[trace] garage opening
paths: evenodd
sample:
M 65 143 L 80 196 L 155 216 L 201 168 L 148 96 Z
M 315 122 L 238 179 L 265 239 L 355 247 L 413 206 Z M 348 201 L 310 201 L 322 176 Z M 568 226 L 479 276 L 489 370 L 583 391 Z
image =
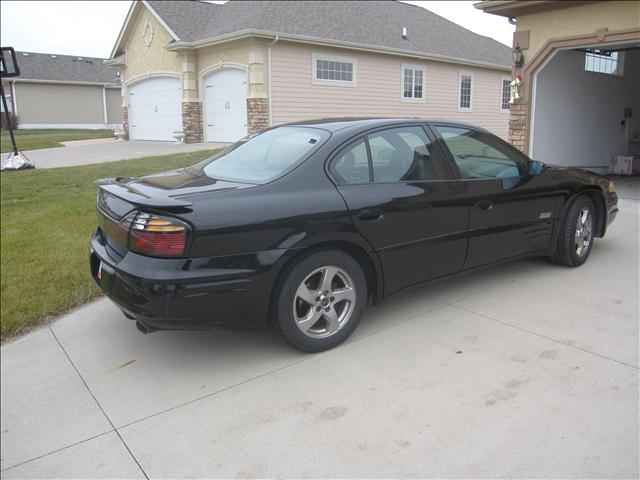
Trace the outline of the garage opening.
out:
M 535 74 L 530 143 L 529 151 L 533 158 L 551 164 L 580 167 L 601 173 L 611 173 L 618 157 L 640 155 L 640 42 L 610 46 L 592 46 L 576 49 L 559 51 Z

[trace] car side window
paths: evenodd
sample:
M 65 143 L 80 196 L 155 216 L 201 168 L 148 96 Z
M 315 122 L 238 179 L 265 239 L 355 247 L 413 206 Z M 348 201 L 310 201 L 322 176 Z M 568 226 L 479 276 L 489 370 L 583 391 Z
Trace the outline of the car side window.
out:
M 517 155 L 503 144 L 501 140 L 493 135 L 488 133 L 462 127 L 446 126 L 433 126 L 443 139 L 457 165 L 463 179 L 488 179 L 518 177 L 522 174 L 522 169 Z
M 368 136 L 369 148 L 370 146 L 374 182 L 422 181 L 433 180 L 440 180 L 450 178 L 449 170 L 446 161 L 437 149 L 433 146 L 424 129 L 419 126 L 404 126 L 391 128 L 373 133 Z
M 364 139 L 359 139 L 346 147 L 336 156 L 330 167 L 330 171 L 339 183 L 344 184 L 361 184 L 370 182 L 369 163 L 367 151 Z

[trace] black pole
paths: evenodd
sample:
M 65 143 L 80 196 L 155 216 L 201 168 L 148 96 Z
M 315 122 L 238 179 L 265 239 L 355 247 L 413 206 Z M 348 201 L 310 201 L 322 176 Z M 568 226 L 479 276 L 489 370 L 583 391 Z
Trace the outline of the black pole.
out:
M 9 132 L 12 144 L 14 155 L 18 155 L 19 154 L 16 143 L 13 131 L 11 119 L 10 114 L 8 110 L 7 102 L 4 90 L 3 82 L 0 82 L 0 92 L 1 90 L 2 103 Z

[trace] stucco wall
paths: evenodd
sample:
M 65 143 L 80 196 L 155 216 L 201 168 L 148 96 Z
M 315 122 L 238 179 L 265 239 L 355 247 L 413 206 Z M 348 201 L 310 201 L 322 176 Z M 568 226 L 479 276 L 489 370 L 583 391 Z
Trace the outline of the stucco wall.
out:
M 18 116 L 20 124 L 104 124 L 102 86 L 63 85 L 31 83 L 16 83 L 15 87 L 16 91 Z
M 525 54 L 525 58 L 532 58 L 544 45 L 550 39 L 577 35 L 592 34 L 598 29 L 605 28 L 612 30 L 620 30 L 637 28 L 640 21 L 640 2 L 634 1 L 607 1 L 584 5 L 538 13 L 518 16 L 516 31 L 530 30 L 529 47 Z
M 127 63 L 122 70 L 122 81 L 126 83 L 141 76 L 156 72 L 173 72 L 177 74 L 181 73 L 181 62 L 177 54 L 166 50 L 165 45 L 173 40 L 171 36 L 167 31 L 141 3 L 136 7 L 136 12 L 130 22 L 131 27 L 129 32 L 123 40 L 123 49 L 126 53 Z M 143 39 L 144 29 L 148 20 L 153 29 L 153 35 L 151 43 L 147 46 Z
M 462 121 L 479 125 L 503 137 L 507 138 L 509 114 L 500 111 L 501 89 L 501 78 L 510 76 L 510 72 L 470 67 L 439 62 L 417 61 L 396 56 L 316 47 L 283 42 L 279 42 L 272 47 L 272 121 L 274 125 L 303 119 L 349 116 L 410 116 L 431 117 Z M 322 54 L 353 57 L 356 61 L 356 87 L 313 84 L 312 54 Z M 418 65 L 425 67 L 425 103 L 409 103 L 401 101 L 402 64 Z M 473 76 L 472 112 L 458 112 L 458 84 L 460 71 L 471 72 Z
M 197 70 L 199 75 L 208 69 L 213 66 L 218 66 L 225 62 L 239 64 L 247 67 L 249 75 L 249 83 L 248 98 L 265 98 L 268 96 L 267 87 L 267 48 L 264 41 L 255 39 L 247 39 L 222 44 L 209 47 L 198 50 L 196 59 L 197 63 Z

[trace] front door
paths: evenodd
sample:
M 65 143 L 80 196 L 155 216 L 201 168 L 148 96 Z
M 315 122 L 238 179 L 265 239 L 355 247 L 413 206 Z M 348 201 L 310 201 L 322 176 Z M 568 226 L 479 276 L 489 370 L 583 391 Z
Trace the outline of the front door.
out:
M 389 294 L 410 285 L 458 271 L 463 266 L 467 245 L 466 233 L 468 211 L 463 185 L 457 181 L 442 149 L 432 143 L 422 125 L 404 125 L 376 131 L 363 136 L 341 150 L 331 161 L 330 170 L 347 205 L 354 225 L 377 252 L 383 265 L 384 275 L 384 293 Z
M 469 251 L 465 268 L 471 268 L 492 262 L 548 249 L 551 244 L 554 213 L 561 201 L 560 195 L 544 175 L 535 176 L 527 174 L 527 158 L 508 144 L 492 134 L 471 128 L 449 125 L 433 125 L 447 147 L 465 184 L 469 203 Z
M 244 70 L 229 68 L 212 73 L 204 79 L 206 140 L 210 142 L 234 142 L 247 135 L 247 76 Z

